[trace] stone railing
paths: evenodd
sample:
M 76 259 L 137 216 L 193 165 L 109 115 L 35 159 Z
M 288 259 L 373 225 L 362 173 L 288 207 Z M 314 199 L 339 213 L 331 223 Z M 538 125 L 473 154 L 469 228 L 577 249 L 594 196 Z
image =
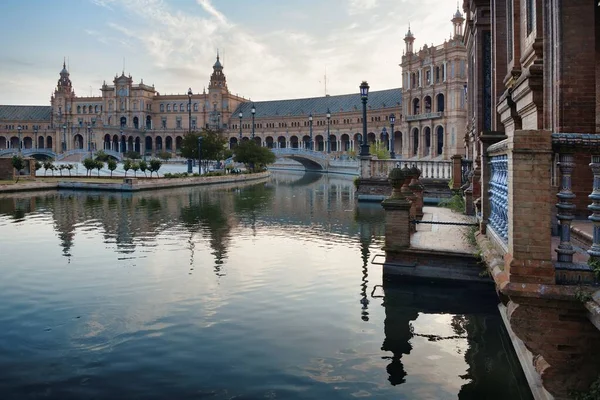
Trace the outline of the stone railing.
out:
M 448 180 L 452 179 L 452 162 L 448 160 L 432 160 L 428 161 L 392 159 L 382 160 L 373 159 L 371 162 L 371 178 L 383 178 L 387 179 L 391 170 L 399 163 L 402 167 L 406 165 L 410 167 L 415 166 L 421 171 L 421 178 L 428 179 L 437 179 Z
M 324 160 L 328 160 L 330 157 L 327 153 L 305 149 L 299 148 L 272 148 L 271 150 L 275 155 L 280 156 L 293 155 L 302 156 L 310 158 L 316 158 Z
M 443 112 L 429 112 L 431 113 L 427 113 L 415 115 L 409 115 L 405 116 L 405 120 L 408 121 L 416 121 L 430 119 L 440 118 L 443 116 Z

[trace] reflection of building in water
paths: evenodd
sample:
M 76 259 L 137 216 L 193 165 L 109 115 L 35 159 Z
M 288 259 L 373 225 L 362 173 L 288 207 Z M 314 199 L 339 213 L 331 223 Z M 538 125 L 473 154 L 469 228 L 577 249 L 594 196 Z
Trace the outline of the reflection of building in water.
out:
M 465 381 L 460 390 L 459 399 L 491 399 L 489 393 L 496 393 L 495 399 L 532 399 L 526 380 L 503 326 L 496 306 L 497 301 L 493 288 L 473 286 L 469 288 L 413 283 L 404 283 L 384 284 L 385 299 L 383 303 L 385 311 L 384 331 L 386 335 L 381 350 L 392 352 L 387 369 L 391 385 L 406 383 L 407 371 L 403 362 L 403 357 L 418 349 L 419 343 L 415 338 L 422 337 L 430 342 L 442 342 L 448 340 L 465 340 L 468 348 L 464 355 L 467 366 L 467 373 L 459 377 Z M 415 331 L 414 324 L 421 314 L 453 315 L 450 322 L 452 334 L 444 337 L 428 332 Z M 507 376 L 511 384 L 507 386 Z

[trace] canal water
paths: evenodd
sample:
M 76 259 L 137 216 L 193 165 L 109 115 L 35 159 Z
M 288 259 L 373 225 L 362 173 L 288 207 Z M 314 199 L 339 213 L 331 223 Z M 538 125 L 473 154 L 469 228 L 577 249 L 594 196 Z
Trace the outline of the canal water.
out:
M 0 196 L 0 399 L 347 399 L 361 397 L 389 399 L 531 399 L 530 392 L 499 316 L 494 289 L 407 283 L 382 284 L 381 267 L 370 263 L 373 255 L 381 253 L 384 218 L 380 205 L 356 205 L 352 178 L 276 172 L 269 181 L 242 187 L 231 186 L 187 188 L 131 194 L 58 191 Z

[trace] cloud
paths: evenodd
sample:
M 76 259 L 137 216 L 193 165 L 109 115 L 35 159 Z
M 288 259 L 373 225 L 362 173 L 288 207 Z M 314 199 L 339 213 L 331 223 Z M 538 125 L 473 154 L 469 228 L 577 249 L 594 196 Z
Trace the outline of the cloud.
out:
M 363 13 L 374 8 L 378 5 L 378 0 L 349 0 L 348 14 L 353 15 Z
M 91 0 L 92 3 L 102 7 L 106 8 L 110 10 L 113 10 L 111 6 L 109 5 L 115 0 Z
M 202 6 L 203 9 L 208 13 L 218 20 L 220 23 L 224 24 L 228 24 L 226 17 L 221 13 L 213 6 L 209 0 L 197 0 L 197 3 Z

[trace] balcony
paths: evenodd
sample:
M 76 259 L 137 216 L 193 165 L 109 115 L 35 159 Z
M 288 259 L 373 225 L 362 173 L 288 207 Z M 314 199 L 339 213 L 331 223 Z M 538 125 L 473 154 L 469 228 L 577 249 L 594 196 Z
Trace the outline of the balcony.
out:
M 408 121 L 417 121 L 431 119 L 442 118 L 444 113 L 441 111 L 439 112 L 433 112 L 415 115 L 409 115 L 405 116 L 405 120 Z

